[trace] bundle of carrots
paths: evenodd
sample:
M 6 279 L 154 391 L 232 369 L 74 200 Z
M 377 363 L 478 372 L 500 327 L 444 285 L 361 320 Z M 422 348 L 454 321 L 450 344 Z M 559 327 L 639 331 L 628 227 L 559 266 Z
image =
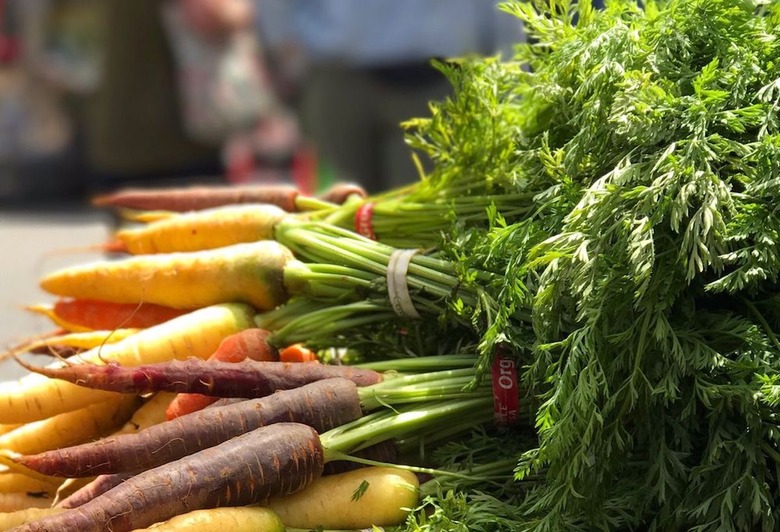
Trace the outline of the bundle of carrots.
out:
M 0 514 L 0 527 L 16 530 L 129 530 L 192 527 L 210 531 L 233 519 L 252 530 L 367 528 L 371 526 L 400 526 L 434 487 L 470 477 L 450 468 L 423 467 L 430 449 L 495 419 L 493 389 L 478 378 L 476 351 L 461 336 L 452 340 L 463 345 L 451 350 L 412 352 L 379 339 L 359 342 L 355 335 L 372 335 L 389 326 L 395 338 L 424 338 L 403 330 L 450 327 L 442 312 L 442 300 L 453 297 L 472 307 L 486 297 L 463 284 L 453 264 L 421 248 L 398 258 L 401 250 L 333 222 L 367 200 L 354 186 L 337 195 L 345 204 L 332 203 L 334 195 L 308 199 L 287 188 L 256 190 L 259 196 L 228 188 L 123 192 L 99 198 L 98 203 L 132 210 L 133 227 L 119 229 L 109 246 L 112 258 L 65 268 L 43 276 L 40 286 L 55 297 L 54 302 L 28 306 L 56 326 L 54 333 L 16 347 L 8 353 L 31 372 L 18 382 L 1 383 L 0 422 L 10 427 L 0 439 L 2 475 L 35 483 L 35 491 L 20 487 L 18 510 Z M 65 420 L 93 429 L 67 439 L 53 436 Z M 52 364 L 38 366 L 25 362 L 25 353 L 53 354 Z M 501 461 L 491 473 L 511 479 L 512 465 Z M 20 443 L 24 431 L 37 433 L 37 445 Z M 405 196 L 399 191 L 386 197 L 387 206 Z

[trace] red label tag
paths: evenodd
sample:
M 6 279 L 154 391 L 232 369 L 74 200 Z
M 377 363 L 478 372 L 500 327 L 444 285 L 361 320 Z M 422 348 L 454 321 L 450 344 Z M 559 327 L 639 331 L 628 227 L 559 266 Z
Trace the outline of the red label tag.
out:
M 499 425 L 506 425 L 515 423 L 518 418 L 519 403 L 517 373 L 514 360 L 498 355 L 494 360 L 491 369 L 494 406 L 494 422 Z
M 373 221 L 372 223 L 374 204 L 372 203 L 363 203 L 357 210 L 355 214 L 355 227 L 357 233 L 373 240 L 377 240 L 373 229 Z

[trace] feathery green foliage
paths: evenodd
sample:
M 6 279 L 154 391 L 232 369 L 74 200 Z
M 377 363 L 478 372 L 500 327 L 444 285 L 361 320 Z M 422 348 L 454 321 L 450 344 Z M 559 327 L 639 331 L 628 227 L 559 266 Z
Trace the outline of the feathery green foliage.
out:
M 466 273 L 476 268 L 502 274 L 502 280 L 485 288 L 496 304 L 467 310 L 482 339 L 483 368 L 497 343 L 512 345 L 526 365 L 524 383 L 540 402 L 535 418 L 539 444 L 521 455 L 516 478 L 543 475 L 546 482 L 528 491 L 516 530 L 775 530 L 780 524 L 780 437 L 778 413 L 780 394 L 779 288 L 780 258 L 780 6 L 769 0 L 676 0 L 649 2 L 642 8 L 632 1 L 611 0 L 598 12 L 587 1 L 535 0 L 504 5 L 523 22 L 531 39 L 517 47 L 515 61 L 471 60 L 448 69 L 457 95 L 433 107 L 432 117 L 411 122 L 410 145 L 429 154 L 437 164 L 424 186 L 457 192 L 530 194 L 530 208 L 520 217 L 489 208 L 490 226 L 465 230 L 455 224 L 442 248 Z M 532 311 L 532 324 L 516 319 L 519 309 Z

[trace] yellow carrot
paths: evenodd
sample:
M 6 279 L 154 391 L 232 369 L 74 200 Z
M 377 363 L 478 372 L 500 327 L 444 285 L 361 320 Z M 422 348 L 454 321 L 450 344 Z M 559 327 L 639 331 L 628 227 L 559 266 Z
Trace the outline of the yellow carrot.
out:
M 13 504 L 10 503 L 6 506 L 10 509 L 4 510 L 0 514 L 0 530 L 6 530 L 35 521 L 44 517 L 64 511 L 63 509 L 47 507 L 48 503 L 48 499 L 38 499 L 33 502 L 39 505 L 21 506 L 31 498 L 29 496 L 24 498 L 19 497 L 19 502 L 20 508 L 14 511 Z
M 132 254 L 166 253 L 180 251 L 194 251 L 217 248 L 239 243 L 274 239 L 274 227 L 288 214 L 276 206 L 265 204 L 244 204 L 227 206 L 185 213 L 152 222 L 144 226 L 121 230 L 116 233 L 116 239 L 123 243 L 127 251 Z
M 374 526 L 396 526 L 404 521 L 411 509 L 417 506 L 419 482 L 415 474 L 405 470 L 387 467 L 366 467 L 339 474 L 320 477 L 304 489 L 294 494 L 270 499 L 263 506 L 270 508 L 281 517 L 287 527 L 307 529 L 362 529 Z
M 63 482 L 63 478 L 49 477 L 33 477 L 20 473 L 8 470 L 0 474 L 0 493 L 44 493 L 50 495 L 55 493 L 59 485 Z
M 4 424 L 0 425 L 0 435 L 4 434 L 13 430 L 14 430 L 22 425 L 20 424 Z
M 178 215 L 178 212 L 167 210 L 147 210 L 125 209 L 117 209 L 117 213 L 118 217 L 129 222 L 145 223 L 149 223 L 164 219 L 170 218 Z
M 171 402 L 178 394 L 165 392 L 158 392 L 146 400 L 135 412 L 127 423 L 113 434 L 115 435 L 131 433 L 148 428 L 153 425 L 166 421 L 166 410 Z
M 56 415 L 46 419 L 25 424 L 15 430 L 0 436 L 0 448 L 23 454 L 33 454 L 85 442 L 104 435 L 125 423 L 136 409 L 141 401 L 136 396 L 115 394 L 107 399 L 76 410 Z
M 41 289 L 56 295 L 87 299 L 99 299 L 123 303 L 148 302 L 175 308 L 196 308 L 227 302 L 243 302 L 251 304 L 259 310 L 271 310 L 287 300 L 288 296 L 284 283 L 284 267 L 294 259 L 290 250 L 275 241 L 260 241 L 252 243 L 238 244 L 211 250 L 135 256 L 120 260 L 109 260 L 68 267 L 45 276 L 41 281 Z
M 100 364 L 113 361 L 121 365 L 132 366 L 190 357 L 208 358 L 226 336 L 252 326 L 253 309 L 247 305 L 237 304 L 223 304 L 203 308 L 139 332 L 117 343 L 104 345 L 67 359 L 71 363 L 83 362 Z M 57 414 L 74 410 L 113 396 L 113 392 L 94 390 L 31 373 L 17 381 L 0 383 L 0 423 L 24 423 L 44 419 Z
M 148 528 L 135 530 L 134 532 L 171 532 L 186 531 L 209 532 L 285 532 L 285 526 L 279 517 L 269 509 L 258 507 L 224 507 L 220 508 L 197 510 L 179 515 L 167 521 L 155 524 Z
M 57 353 L 59 349 L 64 347 L 82 349 L 89 349 L 103 345 L 118 342 L 140 331 L 139 329 L 129 328 L 122 329 L 93 331 L 85 331 L 66 333 L 32 341 L 26 344 L 22 344 L 16 348 L 15 353 L 30 352 L 38 352 L 43 351 Z

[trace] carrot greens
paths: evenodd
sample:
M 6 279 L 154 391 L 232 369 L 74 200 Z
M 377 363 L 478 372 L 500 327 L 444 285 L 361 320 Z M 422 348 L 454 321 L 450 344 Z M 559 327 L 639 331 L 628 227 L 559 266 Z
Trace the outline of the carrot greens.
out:
M 497 304 L 481 310 L 480 345 L 486 358 L 499 343 L 514 346 L 527 367 L 522 380 L 539 402 L 535 423 L 539 441 L 520 455 L 517 479 L 544 478 L 519 504 L 523 514 L 515 530 L 773 530 L 778 523 L 778 458 L 777 403 L 771 387 L 780 369 L 776 299 L 780 257 L 777 194 L 780 123 L 777 118 L 780 4 L 773 1 L 710 0 L 628 1 L 608 1 L 604 10 L 594 10 L 589 2 L 547 1 L 509 2 L 503 7 L 520 18 L 531 38 L 516 48 L 515 62 L 466 61 L 448 70 L 457 95 L 435 107 L 431 118 L 416 120 L 411 135 L 412 144 L 438 162 L 428 181 L 444 188 L 479 171 L 486 187 L 503 192 L 531 194 L 533 208 L 517 218 L 494 208 L 489 226 L 463 229 L 455 224 L 440 249 L 466 271 L 474 268 L 504 275 L 491 292 Z M 515 317 L 522 309 L 531 311 L 531 325 Z

